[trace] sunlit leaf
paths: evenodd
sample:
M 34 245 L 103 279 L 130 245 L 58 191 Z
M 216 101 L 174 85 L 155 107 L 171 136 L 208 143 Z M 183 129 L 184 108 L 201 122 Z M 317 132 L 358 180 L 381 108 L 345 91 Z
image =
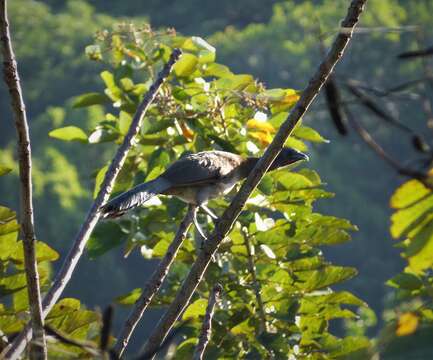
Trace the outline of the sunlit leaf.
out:
M 187 53 L 183 53 L 180 59 L 174 66 L 174 73 L 179 77 L 186 77 L 192 74 L 196 69 L 199 60 L 198 59 L 195 55 Z
M 189 305 L 185 311 L 182 317 L 183 320 L 194 319 L 199 317 L 205 315 L 207 304 L 207 300 L 205 299 L 198 299 Z
M 400 209 L 405 208 L 419 201 L 431 192 L 431 190 L 425 187 L 420 181 L 414 179 L 406 182 L 399 187 L 394 193 L 391 198 L 390 203 L 391 207 L 396 209 Z
M 391 217 L 391 234 L 394 238 L 398 238 L 402 236 L 412 229 L 422 221 L 423 216 L 431 212 L 433 208 L 433 196 L 431 195 L 417 202 L 413 205 L 400 210 L 394 213 Z
M 136 288 L 129 293 L 118 297 L 115 299 L 116 303 L 121 304 L 119 305 L 129 306 L 134 304 L 139 298 L 142 292 L 142 289 L 140 288 Z
M 401 314 L 398 319 L 398 322 L 396 330 L 396 335 L 399 336 L 405 336 L 413 334 L 417 329 L 419 324 L 419 319 L 418 315 L 412 312 L 408 312 Z
M 275 128 L 269 122 L 265 121 L 261 121 L 253 119 L 251 119 L 247 121 L 247 128 L 252 129 L 258 130 L 264 132 L 273 133 L 275 132 Z
M 299 126 L 294 129 L 294 130 L 292 134 L 296 137 L 305 140 L 313 142 L 322 143 L 328 143 L 329 141 L 321 136 L 317 131 L 309 127 L 305 126 Z
M 50 137 L 65 141 L 78 141 L 87 143 L 87 136 L 85 132 L 81 129 L 75 126 L 67 126 L 60 128 L 56 129 L 49 132 Z

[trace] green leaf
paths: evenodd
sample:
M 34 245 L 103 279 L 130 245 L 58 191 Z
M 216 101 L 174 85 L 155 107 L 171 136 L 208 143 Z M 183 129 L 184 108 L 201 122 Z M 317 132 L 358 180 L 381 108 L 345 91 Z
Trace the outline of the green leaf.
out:
M 107 71 L 103 71 L 100 75 L 104 82 L 106 87 L 105 94 L 113 101 L 117 101 L 121 99 L 122 91 L 116 84 L 114 75 L 111 72 Z
M 15 274 L 11 275 L 2 276 L 0 279 L 0 297 L 3 296 L 11 294 L 20 290 L 26 287 L 26 276 L 24 272 L 20 272 Z
M 264 194 L 268 196 L 272 194 L 273 186 L 273 179 L 272 175 L 265 175 L 262 179 L 258 186 L 258 189 Z
M 208 65 L 207 65 L 204 71 L 204 75 L 206 76 L 219 77 L 217 78 L 228 77 L 233 76 L 233 74 L 229 69 L 227 66 L 216 63 L 212 63 Z
M 56 129 L 49 132 L 50 137 L 65 141 L 78 141 L 87 143 L 87 136 L 85 132 L 81 129 L 75 126 L 67 126 L 60 128 Z
M 110 103 L 110 98 L 104 94 L 99 93 L 95 92 L 91 92 L 93 93 L 89 93 L 83 94 L 74 98 L 72 105 L 75 108 L 86 107 L 94 105 L 103 105 L 109 103 Z
M 7 174 L 12 171 L 12 168 L 10 168 L 6 166 L 0 164 L 0 176 L 2 176 L 6 174 Z
M 357 270 L 355 268 L 335 266 L 328 266 L 320 270 L 316 270 L 303 273 L 297 272 L 296 275 L 299 279 L 300 283 L 299 286 L 307 291 L 310 291 L 322 289 L 331 285 L 339 283 L 353 277 L 357 274 Z
M 236 75 L 226 76 L 217 80 L 213 81 L 213 84 L 216 89 L 239 90 L 243 90 L 248 86 L 254 83 L 254 78 L 250 75 L 243 74 L 240 74 Z
M 116 303 L 121 304 L 119 305 L 129 306 L 134 304 L 139 298 L 141 296 L 142 290 L 141 288 L 135 288 L 135 289 L 130 292 L 130 293 L 120 296 L 115 299 Z
M 392 278 L 393 279 L 388 280 L 386 284 L 393 287 L 406 290 L 415 290 L 420 289 L 423 285 L 422 280 L 417 276 L 415 274 L 403 272 L 399 274 Z
M 194 350 L 198 341 L 198 339 L 194 337 L 191 337 L 179 344 L 176 349 L 175 356 L 174 358 L 177 360 L 189 360 L 193 358 Z
M 308 148 L 306 144 L 302 141 L 298 139 L 291 136 L 286 140 L 285 146 L 295 148 L 295 149 L 303 152 L 308 151 Z
M 328 140 L 324 138 L 315 130 L 309 127 L 305 126 L 297 126 L 294 130 L 292 134 L 296 137 L 305 140 L 313 142 L 322 143 L 329 143 L 329 140 Z
M 127 240 L 127 234 L 122 231 L 121 227 L 117 224 L 113 222 L 102 222 L 104 223 L 99 223 L 89 240 L 87 246 L 88 254 L 90 258 L 94 258 L 100 256 L 115 247 L 119 246 Z
M 129 129 L 132 122 L 132 116 L 126 112 L 125 111 L 121 111 L 119 115 L 119 130 L 122 135 L 126 135 Z
M 16 213 L 12 210 L 6 207 L 2 206 L 0 206 L 0 226 L 5 223 L 11 221 L 16 218 Z
M 280 171 L 273 176 L 275 180 L 279 182 L 286 190 L 298 190 L 308 188 L 314 185 L 313 184 L 310 179 L 303 175 L 299 173 L 290 172 L 284 171 Z
M 183 320 L 196 319 L 201 316 L 204 316 L 206 311 L 207 305 L 207 300 L 205 299 L 198 299 L 189 305 L 182 317 Z
M 56 261 L 59 257 L 59 253 L 53 249 L 45 243 L 37 240 L 36 245 L 36 254 L 37 262 L 50 261 Z M 17 261 L 24 262 L 24 258 L 22 240 L 17 243 L 16 251 L 13 255 L 14 260 Z
M 178 61 L 174 66 L 174 73 L 179 77 L 187 77 L 191 75 L 196 69 L 196 67 L 199 61 L 198 60 L 197 56 L 187 53 L 183 53 L 181 57 Z
M 106 165 L 100 169 L 99 170 L 96 176 L 95 181 L 95 185 L 93 193 L 93 198 L 96 198 L 100 190 L 100 188 L 104 179 L 109 166 L 107 165 Z

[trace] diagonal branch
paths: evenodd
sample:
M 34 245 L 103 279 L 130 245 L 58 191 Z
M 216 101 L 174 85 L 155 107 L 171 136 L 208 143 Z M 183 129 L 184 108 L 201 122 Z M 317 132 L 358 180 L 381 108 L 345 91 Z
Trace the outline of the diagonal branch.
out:
M 344 106 L 344 111 L 348 119 L 352 126 L 362 139 L 373 151 L 393 168 L 400 174 L 408 177 L 416 179 L 422 183 L 429 189 L 433 189 L 433 186 L 430 179 L 428 174 L 420 171 L 411 169 L 407 167 L 401 165 L 401 163 L 395 159 L 384 150 L 381 145 L 376 142 L 370 134 L 355 118 L 350 111 L 347 106 Z
M 193 360 L 202 360 L 204 355 L 205 350 L 210 340 L 212 328 L 212 321 L 216 305 L 223 291 L 223 287 L 219 284 L 216 284 L 211 291 L 209 295 L 208 304 L 202 326 L 199 338 L 199 341 L 195 349 L 193 356 Z
M 115 181 L 132 146 L 135 137 L 138 133 L 142 123 L 142 119 L 163 83 L 169 75 L 173 66 L 179 58 L 181 54 L 181 50 L 175 49 L 171 55 L 170 59 L 161 71 L 138 107 L 131 124 L 122 144 L 118 149 L 107 171 L 100 190 L 85 219 L 74 241 L 73 245 L 56 277 L 52 286 L 43 301 L 43 316 L 45 317 L 59 298 L 69 281 L 76 266 L 84 250 L 86 244 L 100 216 L 99 210 L 103 204 L 107 201 L 114 185 Z M 27 326 L 16 339 L 8 350 L 5 355 L 5 359 L 17 359 L 24 349 L 26 344 L 31 338 L 31 329 Z
M 201 280 L 207 268 L 212 257 L 225 237 L 229 232 L 250 195 L 256 187 L 284 145 L 287 139 L 300 119 L 306 112 L 342 55 L 352 35 L 352 31 L 356 24 L 367 0 L 352 0 L 346 18 L 342 21 L 342 26 L 346 30 L 337 35 L 332 47 L 305 89 L 296 105 L 278 131 L 273 141 L 248 177 L 235 197 L 218 222 L 215 229 L 203 247 L 178 293 L 149 338 L 143 350 L 147 353 L 154 353 L 159 347 L 180 315 L 188 304 L 194 292 Z
M 174 238 L 161 261 L 144 287 L 141 295 L 134 305 L 134 306 L 123 326 L 113 350 L 118 356 L 120 358 L 125 350 L 134 330 L 154 296 L 157 293 L 169 271 L 171 265 L 177 254 L 179 249 L 183 242 L 195 216 L 197 210 L 196 206 L 190 205 L 184 218 L 180 225 Z
M 18 154 L 20 185 L 20 218 L 21 232 L 23 240 L 24 259 L 32 329 L 35 334 L 35 342 L 31 347 L 30 359 L 46 359 L 47 355 L 46 342 L 43 321 L 39 276 L 37 266 L 36 252 L 35 248 L 36 244 L 36 239 L 34 225 L 31 172 L 32 168 L 31 149 L 29 130 L 26 113 L 15 56 L 12 46 L 7 15 L 7 4 L 6 0 L 0 0 L 0 25 L 1 49 L 3 57 L 4 73 L 4 79 L 9 91 L 18 139 Z

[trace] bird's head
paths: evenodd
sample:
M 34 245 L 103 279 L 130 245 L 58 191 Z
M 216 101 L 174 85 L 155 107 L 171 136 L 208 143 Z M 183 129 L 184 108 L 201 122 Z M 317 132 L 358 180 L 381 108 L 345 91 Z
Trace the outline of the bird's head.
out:
M 309 161 L 309 157 L 305 154 L 295 149 L 288 147 L 284 147 L 276 158 L 271 166 L 271 170 L 283 167 L 286 167 L 293 164 L 297 164 L 300 162 L 305 161 Z

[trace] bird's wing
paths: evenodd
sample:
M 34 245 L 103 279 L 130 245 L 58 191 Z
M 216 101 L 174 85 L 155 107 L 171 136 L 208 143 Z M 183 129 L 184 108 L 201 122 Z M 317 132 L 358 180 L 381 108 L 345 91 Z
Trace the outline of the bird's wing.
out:
M 238 155 L 221 151 L 208 151 L 184 156 L 172 164 L 161 176 L 175 186 L 186 186 L 207 184 L 211 184 L 216 182 L 231 172 L 242 162 L 242 158 Z

